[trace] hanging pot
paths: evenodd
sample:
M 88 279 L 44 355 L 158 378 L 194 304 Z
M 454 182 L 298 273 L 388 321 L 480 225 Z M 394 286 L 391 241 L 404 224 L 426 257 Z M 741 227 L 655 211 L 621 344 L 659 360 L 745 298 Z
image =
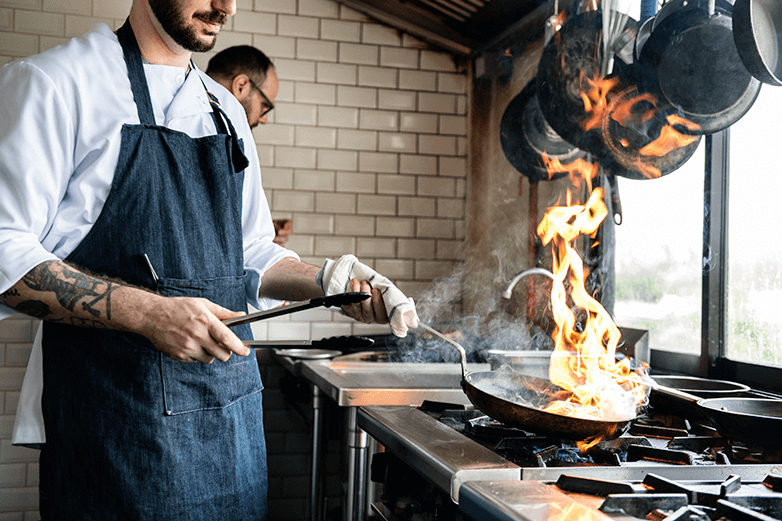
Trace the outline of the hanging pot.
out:
M 543 160 L 544 153 L 549 159 L 558 159 L 564 166 L 578 159 L 586 159 L 588 153 L 562 139 L 550 126 L 544 117 L 538 102 L 536 81 L 534 77 L 518 95 L 513 98 L 507 107 L 501 120 L 500 137 L 503 151 L 511 164 L 532 182 L 558 178 L 564 176 L 565 172 L 550 175 Z
M 680 111 L 682 116 L 701 127 L 698 132 L 707 134 L 722 130 L 733 124 L 747 112 L 757 97 L 762 84 L 749 73 L 740 58 L 732 34 L 732 19 L 729 4 L 723 1 L 689 0 L 671 6 L 668 15 L 656 20 L 651 33 L 640 54 L 639 71 L 639 86 L 643 91 L 652 93 L 660 100 L 670 104 Z
M 739 56 L 751 75 L 763 83 L 778 86 L 782 85 L 782 2 L 778 0 L 736 0 L 733 9 L 733 32 L 734 40 Z

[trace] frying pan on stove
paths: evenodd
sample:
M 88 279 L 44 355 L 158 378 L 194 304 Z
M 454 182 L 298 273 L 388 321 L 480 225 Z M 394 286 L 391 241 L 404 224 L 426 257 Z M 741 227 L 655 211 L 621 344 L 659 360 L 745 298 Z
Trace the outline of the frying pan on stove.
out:
M 698 405 L 705 410 L 707 415 L 721 435 L 730 440 L 738 440 L 754 443 L 769 448 L 782 448 L 782 401 L 778 400 L 758 398 L 718 398 L 699 400 Z
M 782 400 L 739 396 L 715 398 L 703 398 L 682 390 L 670 388 L 663 385 L 652 390 L 651 401 L 656 394 L 668 396 L 669 404 L 673 404 L 676 413 L 683 411 L 700 419 L 706 418 L 711 421 L 719 434 L 728 440 L 748 442 L 768 448 L 782 449 L 782 438 L 779 434 L 782 430 Z M 721 387 L 720 381 L 711 381 Z M 723 388 L 724 393 L 731 392 Z M 696 388 L 692 392 L 699 392 Z M 666 410 L 672 409 L 666 406 Z
M 541 435 L 580 441 L 596 437 L 611 439 L 618 437 L 628 430 L 634 417 L 613 421 L 606 421 L 566 416 L 545 411 L 532 406 L 523 405 L 519 402 L 532 403 L 543 401 L 548 402 L 552 396 L 564 390 L 544 379 L 520 374 L 514 371 L 489 371 L 467 372 L 466 351 L 461 345 L 423 323 L 419 322 L 420 326 L 455 347 L 460 352 L 462 373 L 462 387 L 470 402 L 478 409 L 490 417 L 515 427 Z
M 659 386 L 652 389 L 649 395 L 649 404 L 656 409 L 689 418 L 696 419 L 708 419 L 705 410 L 696 404 L 700 399 L 738 397 L 750 390 L 748 386 L 734 382 L 689 376 L 667 375 L 656 375 L 652 378 Z
M 568 416 L 553 413 L 531 406 L 521 405 L 519 401 L 530 402 L 547 398 L 564 391 L 547 380 L 516 373 L 505 373 L 499 371 L 472 372 L 463 374 L 462 386 L 469 400 L 477 408 L 489 416 L 504 423 L 538 434 L 573 440 L 585 440 L 596 437 L 611 439 L 618 437 L 628 430 L 634 417 L 616 421 L 598 420 Z

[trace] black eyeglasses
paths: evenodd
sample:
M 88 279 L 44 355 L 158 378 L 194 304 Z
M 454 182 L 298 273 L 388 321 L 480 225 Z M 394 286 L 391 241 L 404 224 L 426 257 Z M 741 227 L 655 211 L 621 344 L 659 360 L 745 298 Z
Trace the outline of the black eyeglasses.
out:
M 262 111 L 259 117 L 262 117 L 267 114 L 274 109 L 274 105 L 271 101 L 259 87 L 251 80 L 249 81 L 253 86 L 260 94 L 263 99 L 262 104 Z

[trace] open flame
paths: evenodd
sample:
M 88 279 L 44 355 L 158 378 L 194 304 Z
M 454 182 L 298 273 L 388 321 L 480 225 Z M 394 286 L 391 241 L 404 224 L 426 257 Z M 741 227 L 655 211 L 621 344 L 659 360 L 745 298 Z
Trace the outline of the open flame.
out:
M 646 399 L 646 387 L 642 374 L 632 370 L 628 359 L 617 361 L 615 356 L 621 333 L 608 313 L 585 289 L 585 269 L 574 243 L 579 236 L 584 235 L 594 238 L 608 212 L 602 188 L 592 188 L 592 180 L 598 172 L 598 166 L 582 161 L 578 166 L 584 169 L 577 171 L 572 163 L 566 167 L 572 176 L 581 175 L 589 196 L 585 204 L 574 204 L 577 195 L 568 190 L 567 205 L 550 207 L 536 230 L 544 245 L 552 244 L 554 278 L 551 294 L 551 303 L 556 327 L 553 333 L 555 348 L 550 359 L 549 380 L 569 392 L 566 398 L 553 401 L 544 410 L 552 413 L 586 419 L 606 421 L 625 421 L 635 417 L 636 409 Z M 556 170 L 564 168 L 556 160 L 546 161 L 547 168 Z M 601 440 L 594 439 L 578 446 L 584 450 Z
M 650 179 L 661 177 L 662 172 L 655 164 L 656 160 L 698 141 L 697 132 L 701 129 L 698 125 L 677 114 L 662 115 L 657 98 L 648 93 L 640 93 L 633 88 L 619 92 L 623 88 L 618 77 L 601 78 L 598 74 L 592 78 L 580 76 L 576 84 L 585 109 L 585 118 L 581 125 L 584 131 L 602 129 L 604 140 L 620 164 L 629 170 L 633 170 Z M 613 122 L 637 138 L 646 137 L 649 141 L 639 146 L 620 136 L 612 136 L 606 127 Z M 644 132 L 651 121 L 656 118 L 664 124 L 659 124 L 659 133 L 655 131 L 656 137 L 646 136 Z M 686 129 L 686 133 L 679 130 Z

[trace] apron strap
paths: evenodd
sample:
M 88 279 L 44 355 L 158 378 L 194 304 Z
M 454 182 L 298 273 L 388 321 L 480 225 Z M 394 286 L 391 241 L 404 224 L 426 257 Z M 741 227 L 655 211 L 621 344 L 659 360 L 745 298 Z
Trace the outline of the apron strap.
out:
M 122 26 L 117 32 L 118 39 L 123 49 L 124 58 L 127 66 L 133 95 L 137 108 L 139 119 L 142 124 L 152 126 L 156 124 L 147 82 L 143 67 L 142 56 L 128 18 Z M 240 172 L 248 166 L 249 162 L 244 154 L 242 145 L 230 120 L 220 107 L 216 97 L 207 90 L 202 78 L 201 80 L 213 109 L 213 116 L 219 132 L 223 134 L 228 134 L 231 140 L 231 159 L 235 172 Z
M 144 72 L 142 58 L 136 39 L 128 19 L 117 32 L 118 39 L 122 47 L 125 60 L 127 67 L 134 99 L 136 104 L 140 122 L 146 125 L 155 125 L 154 111 L 153 110 L 147 82 Z
M 238 135 L 230 119 L 220 106 L 220 103 L 217 97 L 209 91 L 201 78 L 202 85 L 203 85 L 213 110 L 212 115 L 219 133 L 226 134 L 231 138 L 231 159 L 236 173 L 240 172 L 249 166 L 249 161 L 245 155 L 241 140 Z

